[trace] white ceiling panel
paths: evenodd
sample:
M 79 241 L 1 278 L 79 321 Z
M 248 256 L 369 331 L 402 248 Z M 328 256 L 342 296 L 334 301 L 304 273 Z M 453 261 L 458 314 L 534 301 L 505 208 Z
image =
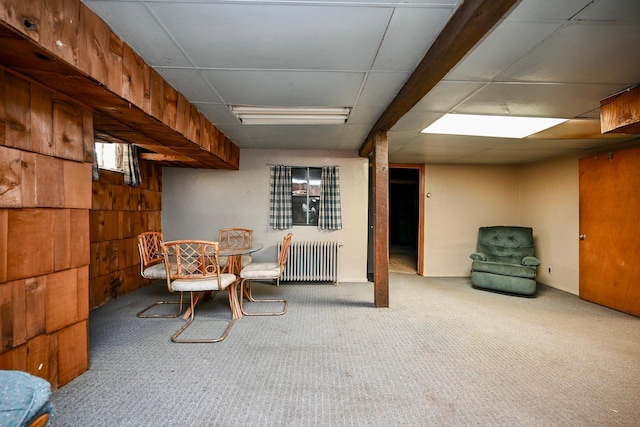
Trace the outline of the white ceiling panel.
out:
M 161 21 L 198 67 L 254 69 L 298 69 L 335 70 L 339 69 L 366 70 L 371 66 L 391 14 L 389 8 L 369 7 L 338 7 L 285 4 L 264 4 L 248 2 L 228 4 L 150 3 L 150 6 Z
M 376 72 L 368 74 L 363 90 L 357 101 L 357 105 L 362 106 L 387 106 L 393 99 L 408 78 L 410 73 L 397 72 L 393 73 Z
M 98 1 L 84 0 L 87 5 L 110 26 L 115 33 L 129 45 L 151 66 L 169 66 L 188 67 L 192 65 L 183 53 L 153 17 L 143 3 L 112 0 L 102 0 Z
M 353 105 L 364 77 L 364 73 L 346 72 L 308 72 L 278 71 L 204 70 L 203 75 L 216 89 L 225 103 L 230 104 L 287 106 L 349 106 Z
M 474 80 L 489 81 L 497 76 L 541 42 L 560 28 L 563 23 L 555 22 L 512 22 L 506 21 L 492 31 L 483 42 L 479 44 L 446 76 L 446 80 L 458 80 L 465 81 Z
M 583 9 L 588 5 L 594 1 L 592 0 L 526 0 L 518 4 L 506 19 L 527 20 L 567 20 L 571 18 Z
M 193 103 L 203 102 L 214 103 L 222 103 L 222 100 L 205 79 L 201 76 L 199 71 L 194 69 L 182 69 L 155 67 L 156 71 L 173 87 Z
M 561 82 L 572 83 L 637 83 L 640 75 L 640 55 L 636 54 L 640 43 L 640 32 L 637 26 L 610 24 L 582 23 L 567 25 L 506 71 L 500 78 L 508 80 L 548 82 L 557 83 Z
M 372 69 L 379 71 L 401 71 L 412 72 L 415 68 L 444 26 L 453 12 L 453 8 L 425 8 L 419 9 L 400 8 L 395 11 L 385 35 L 384 39 L 373 65 Z
M 453 110 L 457 113 L 499 115 L 514 115 L 518 116 L 572 118 L 598 108 L 600 100 L 625 88 L 625 85 L 571 84 L 492 83 L 483 88 Z
M 610 0 L 602 1 L 594 2 L 594 3 L 577 15 L 578 19 L 594 20 L 601 21 L 609 21 L 628 22 L 637 24 L 640 23 L 640 3 L 636 0 Z
M 464 100 L 468 98 L 487 84 L 483 82 L 476 82 L 454 81 L 443 80 L 432 89 L 427 96 L 420 101 L 412 108 L 411 112 L 439 112 L 444 113 L 448 112 Z

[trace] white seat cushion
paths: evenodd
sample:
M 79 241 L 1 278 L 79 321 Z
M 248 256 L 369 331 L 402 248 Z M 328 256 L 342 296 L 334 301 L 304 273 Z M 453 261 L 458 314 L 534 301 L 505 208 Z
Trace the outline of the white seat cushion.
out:
M 281 274 L 283 270 L 283 266 L 279 266 L 277 263 L 273 262 L 274 263 L 253 263 L 249 264 L 243 268 L 240 274 L 241 278 L 246 279 L 274 279 L 278 278 Z
M 143 272 L 143 276 L 150 279 L 166 279 L 166 268 L 164 263 L 159 263 L 146 268 Z
M 227 288 L 232 283 L 236 280 L 236 276 L 232 274 L 223 273 L 225 274 L 221 274 L 221 283 L 219 287 L 217 277 L 213 276 L 209 278 L 197 279 L 178 279 L 171 282 L 171 287 L 173 291 L 183 292 L 186 291 L 222 290 Z

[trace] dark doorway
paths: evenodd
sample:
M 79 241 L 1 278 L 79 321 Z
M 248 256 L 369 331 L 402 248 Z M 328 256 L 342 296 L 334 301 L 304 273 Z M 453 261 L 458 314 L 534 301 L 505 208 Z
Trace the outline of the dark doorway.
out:
M 418 266 L 418 256 L 420 240 L 420 210 L 419 206 L 420 198 L 420 169 L 399 167 L 400 168 L 390 167 L 389 172 L 389 271 L 417 274 Z

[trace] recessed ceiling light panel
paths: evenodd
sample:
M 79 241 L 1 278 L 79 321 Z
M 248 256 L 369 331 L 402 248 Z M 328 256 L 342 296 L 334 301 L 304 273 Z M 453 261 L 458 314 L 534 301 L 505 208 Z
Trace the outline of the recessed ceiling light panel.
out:
M 458 114 L 446 114 L 423 130 L 421 133 L 459 135 L 492 137 L 513 138 L 523 138 L 567 121 L 567 119 L 534 117 L 508 116 L 476 115 Z

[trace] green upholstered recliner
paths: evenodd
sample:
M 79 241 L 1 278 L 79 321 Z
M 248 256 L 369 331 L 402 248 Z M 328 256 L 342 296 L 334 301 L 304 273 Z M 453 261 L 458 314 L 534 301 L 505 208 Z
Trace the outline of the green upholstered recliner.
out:
M 529 227 L 503 226 L 493 226 L 489 227 L 479 227 L 477 251 L 469 256 L 472 260 L 471 277 L 471 283 L 476 288 L 525 296 L 534 296 L 536 292 L 536 281 L 537 267 L 541 263 L 534 255 L 533 230 Z

